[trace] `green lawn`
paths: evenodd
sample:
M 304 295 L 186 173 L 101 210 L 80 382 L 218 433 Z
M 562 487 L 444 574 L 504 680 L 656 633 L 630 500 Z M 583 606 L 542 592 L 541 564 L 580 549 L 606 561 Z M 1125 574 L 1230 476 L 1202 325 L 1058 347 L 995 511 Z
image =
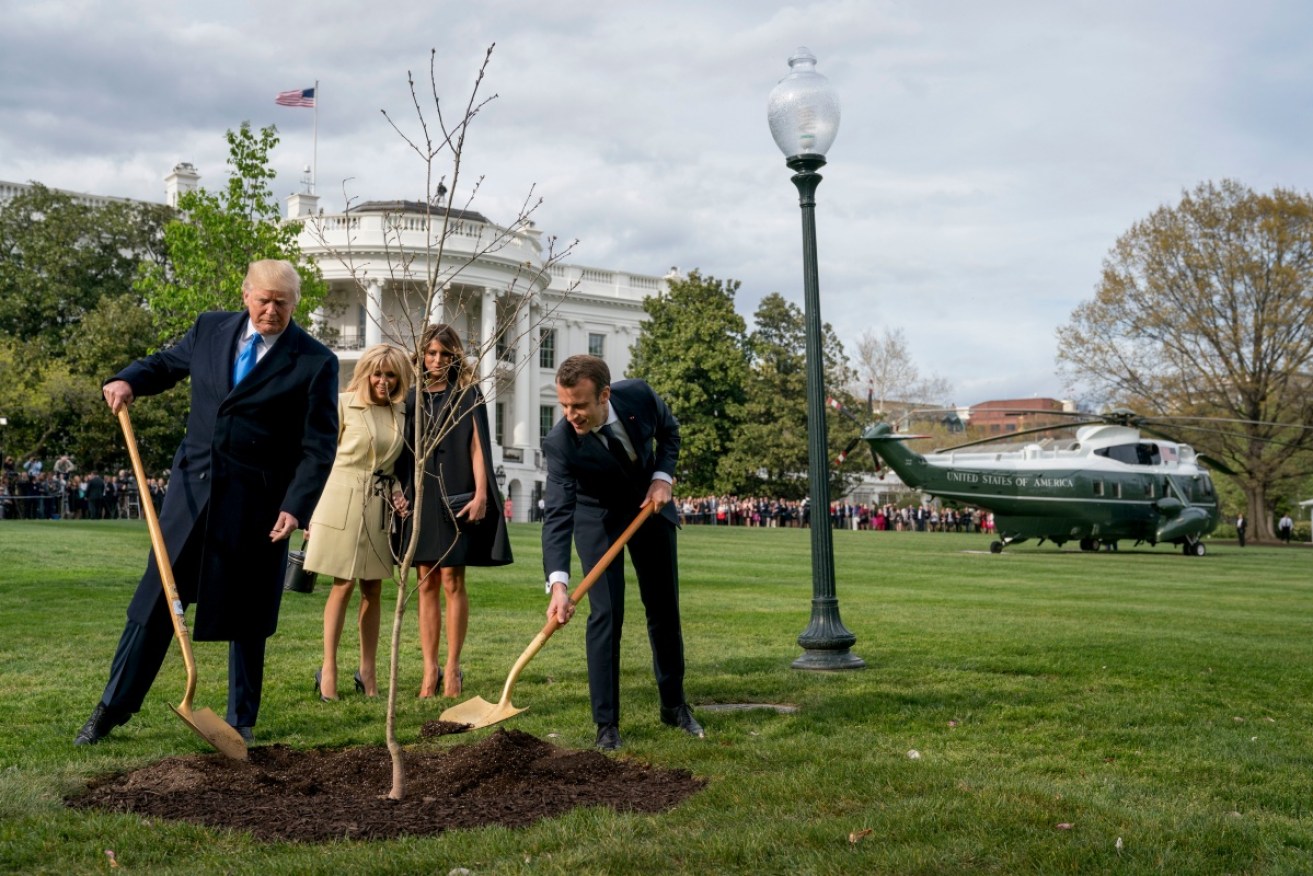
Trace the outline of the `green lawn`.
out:
M 205 749 L 164 704 L 180 699 L 186 675 L 172 654 L 143 712 L 102 745 L 81 750 L 70 743 L 98 696 L 149 541 L 140 522 L 1 522 L 0 532 L 0 872 L 108 873 L 107 848 L 129 873 L 446 873 L 461 866 L 475 873 L 1039 873 L 1313 873 L 1313 550 L 1214 543 L 1203 560 L 1164 548 L 1090 554 L 1026 544 L 990 556 L 986 536 L 835 532 L 839 607 L 867 669 L 843 674 L 792 671 L 811 608 L 809 540 L 807 531 L 688 528 L 680 540 L 689 697 L 710 736 L 699 743 L 660 725 L 637 592 L 632 586 L 624 676 L 624 756 L 705 776 L 707 788 L 673 812 L 650 816 L 581 809 L 521 830 L 455 831 L 434 839 L 321 846 L 271 845 L 186 825 L 67 810 L 60 801 L 91 777 Z M 258 743 L 308 747 L 382 744 L 383 706 L 353 695 L 327 706 L 311 696 L 325 587 L 312 594 L 286 594 L 280 631 L 272 641 Z M 472 620 L 465 660 L 466 693 L 496 700 L 512 663 L 542 625 L 544 604 L 536 526 L 512 526 L 516 565 L 471 572 Z M 514 703 L 531 708 L 507 725 L 569 747 L 592 744 L 580 622 L 551 640 L 520 678 Z M 491 731 L 418 743 L 418 729 L 442 708 L 415 700 L 420 660 L 412 615 L 405 636 L 399 723 L 403 743 L 459 745 Z M 224 713 L 227 646 L 198 643 L 201 684 L 196 703 Z M 797 712 L 707 710 L 706 703 L 796 704 Z M 355 633 L 343 643 L 349 667 Z

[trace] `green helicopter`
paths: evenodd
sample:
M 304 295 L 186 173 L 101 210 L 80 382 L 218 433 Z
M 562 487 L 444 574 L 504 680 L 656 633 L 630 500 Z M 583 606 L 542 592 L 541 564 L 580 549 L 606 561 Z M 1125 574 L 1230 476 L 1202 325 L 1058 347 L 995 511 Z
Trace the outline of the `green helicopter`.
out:
M 993 513 L 996 538 L 989 547 L 992 553 L 1001 553 L 1007 546 L 1036 538 L 1059 546 L 1075 540 L 1083 551 L 1091 551 L 1126 540 L 1153 545 L 1164 543 L 1179 545 L 1186 556 L 1205 556 L 1203 537 L 1215 530 L 1219 520 L 1218 497 L 1206 463 L 1228 474 L 1225 466 L 1197 454 L 1191 446 L 1166 437 L 1152 421 L 1123 410 L 1074 422 L 1075 438 L 1067 441 L 1048 440 L 995 450 L 966 449 L 1000 441 L 998 436 L 923 455 L 908 448 L 904 442 L 925 436 L 898 434 L 888 422 L 869 426 L 861 435 L 880 465 L 883 461 L 907 485 L 954 505 L 977 507 Z M 1053 432 L 1053 424 L 1007 434 L 1008 441 L 1030 433 Z

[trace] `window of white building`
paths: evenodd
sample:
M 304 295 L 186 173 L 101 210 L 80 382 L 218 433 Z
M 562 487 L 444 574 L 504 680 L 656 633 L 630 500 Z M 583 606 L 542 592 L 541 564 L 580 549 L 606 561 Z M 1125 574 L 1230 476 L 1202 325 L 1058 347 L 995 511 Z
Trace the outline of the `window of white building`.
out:
M 551 328 L 542 328 L 540 332 L 540 342 L 539 349 L 540 367 L 550 369 L 556 369 L 556 330 Z
M 602 333 L 589 333 L 588 338 L 588 354 L 600 358 L 605 358 L 605 344 L 606 336 Z
M 544 440 L 554 425 L 556 414 L 556 406 L 550 405 L 539 405 L 539 432 L 540 442 Z

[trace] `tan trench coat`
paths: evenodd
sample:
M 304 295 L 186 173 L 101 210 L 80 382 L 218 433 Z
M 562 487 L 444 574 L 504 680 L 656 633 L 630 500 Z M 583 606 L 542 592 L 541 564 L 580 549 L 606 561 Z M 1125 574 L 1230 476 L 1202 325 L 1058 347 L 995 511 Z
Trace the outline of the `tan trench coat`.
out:
M 339 429 L 337 453 L 327 484 L 312 517 L 304 567 L 308 570 L 342 579 L 382 579 L 391 576 L 394 565 L 389 540 L 390 503 L 387 497 L 393 487 L 389 484 L 381 491 L 375 488 L 375 472 L 391 477 L 394 464 L 403 447 L 404 404 L 378 405 L 363 402 L 353 392 L 340 394 L 338 401 Z

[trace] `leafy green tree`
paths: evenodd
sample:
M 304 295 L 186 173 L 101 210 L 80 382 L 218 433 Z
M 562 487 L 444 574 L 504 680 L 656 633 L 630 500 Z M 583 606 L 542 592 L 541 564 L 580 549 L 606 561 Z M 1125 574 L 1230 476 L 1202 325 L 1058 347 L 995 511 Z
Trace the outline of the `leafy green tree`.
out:
M 722 490 L 745 495 L 801 499 L 809 495 L 805 323 L 803 310 L 776 292 L 764 297 L 754 316 L 755 328 L 748 339 L 752 360 L 742 418 L 733 445 L 720 464 Z M 836 389 L 852 382 L 842 346 L 830 325 L 826 324 L 822 330 L 827 390 L 851 407 L 852 399 Z M 841 471 L 831 465 L 830 493 L 835 499 L 847 492 L 859 475 L 857 466 L 847 466 Z M 829 426 L 829 458 L 833 460 L 856 432 L 856 427 L 839 425 L 832 420 Z
M 1273 539 L 1271 513 L 1278 498 L 1297 487 L 1308 471 L 1313 440 L 1313 265 L 1313 197 L 1279 188 L 1262 195 L 1230 180 L 1199 185 L 1174 207 L 1161 207 L 1122 236 L 1107 257 L 1094 299 L 1080 305 L 1059 333 L 1059 364 L 1073 386 L 1081 386 L 1100 399 L 1148 414 L 1220 417 L 1234 422 L 1187 433 L 1191 444 L 1234 470 L 1244 492 L 1254 538 Z
M 9 421 L 0 433 L 5 453 L 19 457 L 32 453 L 47 457 L 66 452 L 76 461 L 79 471 L 127 468 L 127 456 L 116 419 L 111 415 L 100 392 L 103 381 L 126 363 L 147 353 L 154 334 L 150 315 L 131 297 L 106 298 L 79 323 L 77 340 L 69 345 L 64 358 L 41 354 L 38 343 L 24 343 L 0 336 L 0 411 Z M 189 398 L 184 391 L 139 400 L 133 407 L 134 427 L 145 464 L 152 472 L 166 468 L 184 430 Z
M 93 462 L 100 469 L 129 467 L 117 418 L 111 416 L 100 392 L 103 381 L 130 362 L 149 354 L 155 347 L 156 328 L 152 313 L 130 296 L 104 300 L 83 319 L 76 344 L 70 345 L 66 352 L 66 360 L 72 373 L 90 378 L 94 389 L 94 401 L 89 416 L 73 419 L 68 428 L 67 447 L 75 448 L 74 457 L 84 468 Z M 132 407 L 133 426 L 144 464 L 149 472 L 168 470 L 173 454 L 184 435 L 190 400 L 185 384 L 174 391 L 136 400 Z
M 681 425 L 681 449 L 677 488 L 682 495 L 703 495 L 716 491 L 719 462 L 732 445 L 736 421 L 742 409 L 749 370 L 745 321 L 734 311 L 734 297 L 740 285 L 739 281 L 721 281 L 693 270 L 687 277 L 671 280 L 667 296 L 645 298 L 644 307 L 650 317 L 631 351 L 630 374 L 644 378 L 667 400 Z
M 157 315 L 161 343 L 182 336 L 200 312 L 219 309 L 234 310 L 241 308 L 241 284 L 251 261 L 268 258 L 286 259 L 296 266 L 302 278 L 301 300 L 295 316 L 303 326 L 309 326 L 309 315 L 326 296 L 327 288 L 316 266 L 302 257 L 297 238 L 303 223 L 282 221 L 280 208 L 269 187 L 276 174 L 269 163 L 269 154 L 279 141 L 274 125 L 254 132 L 247 121 L 236 131 L 228 130 L 230 176 L 224 189 L 217 194 L 201 189 L 181 194 L 178 205 L 183 217 L 169 223 L 163 231 L 169 265 L 144 265 L 135 286 Z
M 0 207 L 0 334 L 29 345 L 29 355 L 61 357 L 65 346 L 77 343 L 80 322 L 101 300 L 129 296 L 139 263 L 163 266 L 162 229 L 172 212 L 166 206 L 124 201 L 95 206 L 79 202 L 73 196 L 36 184 Z
M 121 467 L 124 456 L 116 425 L 100 395 L 100 383 L 124 363 L 144 353 L 155 334 L 152 316 L 132 289 L 139 263 L 163 264 L 163 227 L 173 212 L 163 205 L 121 201 L 93 205 L 37 184 L 0 207 L 0 412 L 9 420 L 0 437 L 11 456 L 70 454 L 82 469 Z M 143 418 L 166 440 L 170 434 L 175 445 L 182 426 L 176 410 L 161 411 Z

